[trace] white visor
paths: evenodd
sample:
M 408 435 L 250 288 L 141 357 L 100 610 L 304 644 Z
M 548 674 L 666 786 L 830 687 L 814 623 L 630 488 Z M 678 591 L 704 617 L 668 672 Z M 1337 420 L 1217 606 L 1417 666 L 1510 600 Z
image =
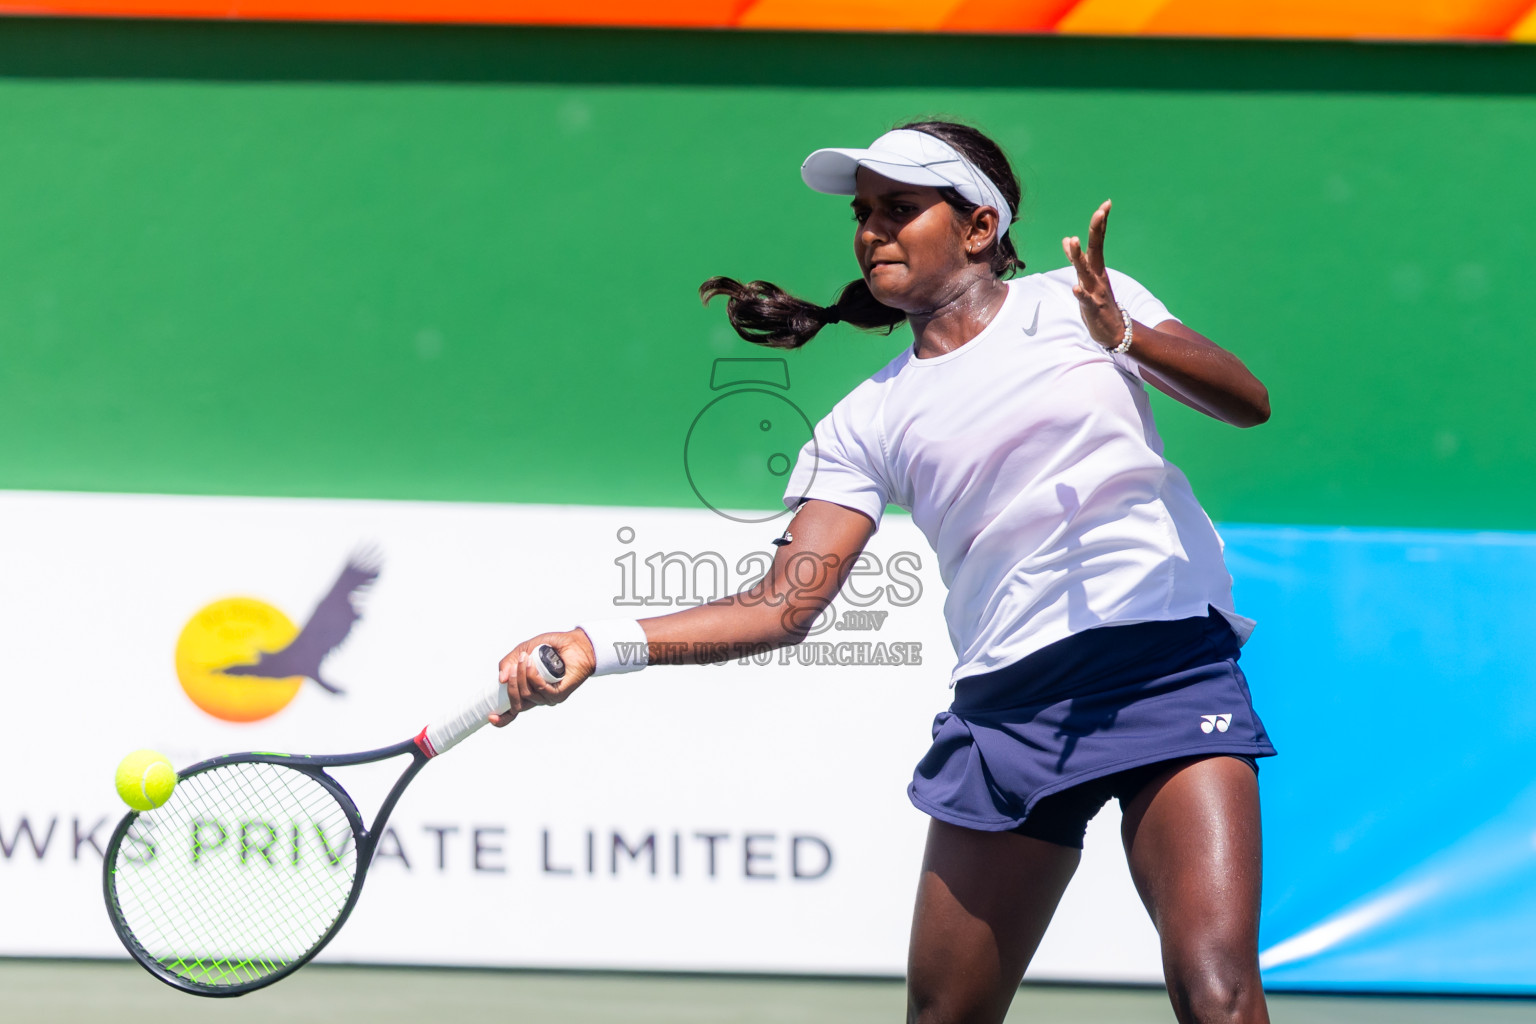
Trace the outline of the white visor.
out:
M 881 136 L 865 149 L 821 149 L 810 154 L 801 167 L 802 179 L 814 190 L 828 194 L 853 195 L 856 191 L 856 173 L 860 166 L 895 181 L 929 187 L 952 187 L 969 202 L 994 208 L 999 216 L 998 237 L 1005 235 L 1011 223 L 1010 208 L 996 185 L 961 153 L 937 137 L 917 130 L 898 129 Z

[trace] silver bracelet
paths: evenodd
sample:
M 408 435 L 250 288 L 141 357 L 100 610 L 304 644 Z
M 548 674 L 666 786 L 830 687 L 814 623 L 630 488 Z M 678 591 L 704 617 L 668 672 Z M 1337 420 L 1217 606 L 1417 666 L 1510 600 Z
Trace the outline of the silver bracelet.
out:
M 1127 308 L 1120 304 L 1119 309 L 1122 314 L 1124 325 L 1124 335 L 1119 345 L 1109 350 L 1114 354 L 1125 354 L 1130 350 L 1133 337 L 1133 321 Z

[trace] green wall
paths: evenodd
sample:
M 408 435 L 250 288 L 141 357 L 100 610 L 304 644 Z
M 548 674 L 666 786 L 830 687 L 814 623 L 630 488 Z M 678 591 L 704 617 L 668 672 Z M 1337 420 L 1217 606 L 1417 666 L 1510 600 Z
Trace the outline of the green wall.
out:
M 990 129 L 1013 155 L 1029 192 L 1016 238 L 1032 271 L 1060 266 L 1059 237 L 1079 231 L 1100 199 L 1116 200 L 1107 253 L 1191 324 L 1241 354 L 1271 388 L 1275 417 L 1265 428 L 1236 432 L 1164 402 L 1158 409 L 1170 449 L 1217 520 L 1536 530 L 1536 441 L 1530 396 L 1536 353 L 1530 282 L 1536 235 L 1536 49 L 255 25 L 0 20 L 0 488 L 695 505 L 680 459 L 684 432 L 706 401 L 713 358 L 759 355 L 694 298 L 697 282 L 714 273 L 767 278 L 821 299 L 853 276 L 846 208 L 801 186 L 797 163 L 818 145 L 858 145 L 912 114 L 955 114 Z M 904 342 L 835 328 L 789 359 L 793 399 L 814 419 Z

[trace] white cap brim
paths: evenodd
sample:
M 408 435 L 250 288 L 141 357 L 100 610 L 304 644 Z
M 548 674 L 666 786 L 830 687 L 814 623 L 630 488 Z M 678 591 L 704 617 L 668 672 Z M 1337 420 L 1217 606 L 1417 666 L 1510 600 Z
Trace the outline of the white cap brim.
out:
M 864 167 L 884 177 L 903 183 L 937 188 L 952 184 L 950 180 L 917 162 L 886 151 L 863 149 L 826 148 L 815 151 L 803 163 L 801 170 L 803 180 L 812 189 L 826 194 L 855 195 L 858 167 Z

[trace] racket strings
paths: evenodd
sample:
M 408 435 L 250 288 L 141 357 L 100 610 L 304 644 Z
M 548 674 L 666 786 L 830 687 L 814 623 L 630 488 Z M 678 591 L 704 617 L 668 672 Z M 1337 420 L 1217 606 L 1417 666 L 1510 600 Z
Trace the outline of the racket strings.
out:
M 221 766 L 181 780 L 167 805 L 139 817 L 118 850 L 112 867 L 120 919 L 147 956 L 164 970 L 202 987 L 219 988 L 246 983 L 274 973 L 306 955 L 323 938 L 346 905 L 356 877 L 357 847 L 345 809 L 325 787 L 304 772 L 269 763 L 241 763 Z
M 150 953 L 162 966 L 195 982 L 208 985 L 237 984 L 279 969 L 292 958 L 291 942 L 271 942 L 272 936 L 256 934 L 260 911 L 280 904 L 271 884 L 257 875 L 241 878 L 240 883 L 254 883 L 246 900 L 239 899 L 238 890 L 215 885 L 199 892 L 197 885 L 171 887 L 172 872 L 148 872 L 141 863 L 134 881 L 147 881 L 153 900 L 140 901 L 140 909 L 150 910 L 143 920 L 129 923 Z M 228 826 L 217 818 L 193 817 L 188 841 L 194 863 L 202 863 L 204 851 L 198 847 L 203 843 L 219 848 L 228 845 Z M 228 935 L 242 932 L 240 952 L 209 955 L 210 942 L 227 947 L 229 941 L 209 938 L 210 928 Z M 185 908 L 177 905 L 187 899 L 190 890 L 200 901 L 197 921 L 187 921 Z M 242 822 L 240 862 L 250 868 L 249 826 Z M 264 793 L 252 794 L 247 786 L 245 808 L 253 806 L 250 796 L 263 796 L 263 809 L 270 809 L 273 795 L 269 785 Z M 324 934 L 312 921 L 299 921 L 299 929 Z M 221 873 L 204 869 L 202 882 L 218 879 Z M 178 852 L 173 845 L 167 852 L 176 857 Z M 162 941 L 153 941 L 156 928 Z
M 270 766 L 239 766 L 244 769 L 230 793 L 238 795 L 235 815 L 199 814 L 181 824 L 191 862 L 197 865 L 202 884 L 168 889 L 169 872 L 157 875 L 156 896 L 162 901 L 152 922 L 160 925 L 168 952 L 155 956 L 166 967 L 202 985 L 236 984 L 275 971 L 302 954 L 326 931 L 345 898 L 350 875 L 336 898 L 294 902 L 294 879 L 282 879 L 263 869 L 278 867 L 271 855 L 280 826 L 272 821 L 290 802 L 272 786 L 274 776 L 295 775 L 304 790 L 312 786 L 322 798 L 319 809 L 335 812 L 328 816 L 310 813 L 325 835 L 349 836 L 344 815 L 324 790 L 307 777 Z M 164 910 L 186 899 L 188 889 L 201 890 L 195 922 Z M 238 937 L 239 951 L 208 955 L 209 931 L 217 932 L 221 946 L 229 946 L 229 937 Z M 278 908 L 287 906 L 288 925 L 277 934 L 262 927 Z M 336 840 L 326 838 L 333 861 Z M 235 879 L 226 877 L 235 869 L 242 873 Z M 172 950 L 196 950 L 191 956 Z
M 146 872 L 138 881 L 148 881 L 153 887 L 162 908 L 172 906 L 184 894 L 168 889 L 166 875 Z M 231 899 L 228 890 L 216 890 L 201 895 L 211 907 L 230 918 L 240 915 L 243 909 L 236 901 Z M 179 919 L 164 914 L 157 921 L 176 944 L 175 948 L 190 948 L 186 930 Z M 194 819 L 191 842 L 194 858 L 201 860 L 201 851 L 198 847 L 201 835 L 200 830 L 209 827 L 206 821 Z M 189 970 L 195 969 L 195 964 L 186 962 L 182 957 L 176 961 L 183 967 Z M 205 970 L 212 968 L 216 971 L 218 964 L 205 965 Z M 120 902 L 122 897 L 123 889 L 120 878 L 119 885 Z M 258 967 L 262 966 L 262 961 L 258 960 Z

